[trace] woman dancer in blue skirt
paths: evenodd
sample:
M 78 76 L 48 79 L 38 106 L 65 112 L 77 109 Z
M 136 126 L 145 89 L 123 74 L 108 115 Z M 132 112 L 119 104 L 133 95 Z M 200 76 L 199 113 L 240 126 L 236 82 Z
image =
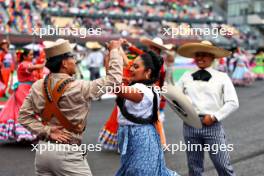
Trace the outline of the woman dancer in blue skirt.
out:
M 159 136 L 154 126 L 158 119 L 158 107 L 160 99 L 158 92 L 154 87 L 154 83 L 159 79 L 159 72 L 163 62 L 162 58 L 161 58 L 151 51 L 148 51 L 136 58 L 130 69 L 131 75 L 130 86 L 122 86 L 121 91 L 117 92 L 118 116 L 119 129 L 118 132 L 118 143 L 121 156 L 121 166 L 115 176 L 178 176 L 177 173 L 168 169 L 165 164 L 164 156 Z

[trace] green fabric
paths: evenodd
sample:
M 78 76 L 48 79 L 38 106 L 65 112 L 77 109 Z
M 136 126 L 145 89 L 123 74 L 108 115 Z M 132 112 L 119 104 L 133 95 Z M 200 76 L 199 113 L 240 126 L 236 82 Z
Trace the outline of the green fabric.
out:
M 174 72 L 173 73 L 173 80 L 176 82 L 181 78 L 184 73 L 189 71 L 193 69 L 183 68 L 175 68 Z
M 0 100 L 0 102 L 6 102 L 8 99 L 8 97 L 1 97 Z
M 253 69 L 253 72 L 256 74 L 264 74 L 264 54 L 260 54 L 256 56 L 256 65 Z
M 13 90 L 16 90 L 20 84 L 25 84 L 32 85 L 34 83 L 32 82 L 16 82 L 12 87 Z

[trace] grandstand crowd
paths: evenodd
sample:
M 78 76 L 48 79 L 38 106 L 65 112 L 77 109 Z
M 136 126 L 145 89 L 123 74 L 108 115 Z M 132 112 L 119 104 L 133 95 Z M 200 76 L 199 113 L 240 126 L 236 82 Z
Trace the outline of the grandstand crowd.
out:
M 213 11 L 213 7 L 202 0 L 186 0 L 182 1 L 178 0 L 124 0 L 106 1 L 96 0 L 84 1 L 80 0 L 74 1 L 57 1 L 53 0 L 49 1 L 45 0 L 32 1 L 18 0 L 0 1 L 0 9 L 4 12 L 0 14 L 0 32 L 7 34 L 32 34 L 33 28 L 37 29 L 49 26 L 54 26 L 64 28 L 94 28 L 101 27 L 103 36 L 125 37 L 138 38 L 143 35 L 152 38 L 158 36 L 168 40 L 171 38 L 162 35 L 162 29 L 168 27 L 173 28 L 185 25 L 195 28 L 225 28 L 232 29 L 234 35 L 228 36 L 219 36 L 217 39 L 212 36 L 178 36 L 177 40 L 182 38 L 200 40 L 205 39 L 221 45 L 226 48 L 231 48 L 237 45 L 244 45 L 247 47 L 255 46 L 258 41 L 259 37 L 257 32 L 249 26 L 241 28 L 238 26 L 227 25 L 223 17 L 215 11 Z

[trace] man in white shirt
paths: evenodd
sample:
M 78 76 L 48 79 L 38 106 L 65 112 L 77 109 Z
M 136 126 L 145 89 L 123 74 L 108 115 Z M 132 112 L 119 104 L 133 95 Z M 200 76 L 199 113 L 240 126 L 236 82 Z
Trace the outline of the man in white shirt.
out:
M 239 103 L 235 89 L 230 79 L 226 73 L 223 73 L 212 68 L 211 66 L 215 58 L 225 57 L 231 54 L 229 51 L 213 46 L 211 42 L 207 41 L 203 41 L 200 43 L 189 43 L 181 46 L 178 50 L 179 54 L 185 57 L 194 58 L 198 69 L 195 71 L 185 73 L 179 81 L 179 85 L 182 89 L 185 95 L 190 99 L 202 122 L 203 126 L 200 130 L 184 124 L 183 132 L 186 145 L 201 146 L 201 148 L 197 147 L 191 147 L 191 150 L 186 151 L 190 176 L 201 176 L 204 170 L 203 164 L 205 147 L 206 147 L 210 157 L 217 171 L 219 176 L 234 176 L 235 174 L 230 162 L 230 157 L 228 151 L 232 150 L 232 146 L 226 144 L 225 133 L 221 123 L 222 120 L 238 109 Z

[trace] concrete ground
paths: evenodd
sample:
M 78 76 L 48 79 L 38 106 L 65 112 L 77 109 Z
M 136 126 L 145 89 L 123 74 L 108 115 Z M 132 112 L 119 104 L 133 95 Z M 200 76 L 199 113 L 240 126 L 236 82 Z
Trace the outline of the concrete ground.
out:
M 234 168 L 236 172 L 237 176 L 250 176 L 248 175 L 260 176 L 264 176 L 264 135 L 264 112 L 264 81 L 255 83 L 253 86 L 237 88 L 240 104 L 239 110 L 223 121 L 224 126 L 228 142 L 234 145 L 234 149 L 231 153 L 231 157 Z M 32 147 L 29 145 L 13 143 L 0 143 L 0 176 L 34 176 L 34 152 L 31 151 Z M 114 100 L 110 99 L 92 103 L 92 111 L 88 120 L 88 126 L 86 132 L 85 131 L 84 143 L 88 144 L 89 143 L 97 144 L 98 132 L 107 119 L 113 107 Z M 100 152 L 89 152 L 87 158 L 94 176 L 110 176 L 114 175 L 119 166 L 119 155 L 111 152 L 102 151 Z M 167 139 L 167 143 L 172 144 L 179 144 L 182 139 L 182 122 L 168 107 L 165 113 L 166 115 L 165 128 Z M 170 169 L 176 170 L 183 175 L 188 175 L 185 153 L 178 151 L 176 153 L 166 152 L 165 155 L 167 164 Z M 205 176 L 212 176 L 217 175 L 215 170 L 207 154 L 206 153 L 205 166 Z

